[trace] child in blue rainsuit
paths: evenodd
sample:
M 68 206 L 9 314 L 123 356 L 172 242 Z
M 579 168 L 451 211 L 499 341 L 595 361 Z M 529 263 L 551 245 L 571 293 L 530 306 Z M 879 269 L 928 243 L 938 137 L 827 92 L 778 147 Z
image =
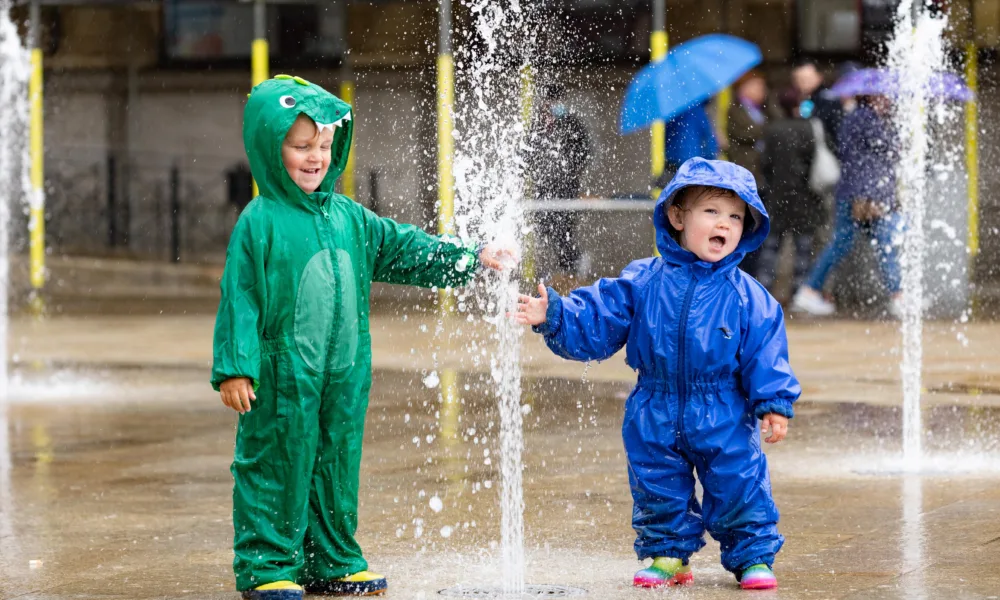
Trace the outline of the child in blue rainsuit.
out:
M 758 419 L 772 444 L 783 439 L 801 388 L 789 365 L 782 309 L 762 285 L 736 267 L 743 257 L 761 245 L 769 230 L 768 218 L 750 172 L 732 163 L 694 158 L 685 162 L 656 202 L 653 218 L 660 257 L 638 260 L 627 266 L 618 278 L 607 278 L 564 297 L 539 285 L 540 297 L 520 296 L 515 318 L 543 335 L 549 348 L 562 357 L 577 360 L 604 360 L 626 346 L 626 361 L 638 374 L 638 382 L 626 402 L 623 431 L 634 509 L 635 549 L 640 560 L 653 558 L 651 565 L 635 574 L 634 586 L 655 587 L 691 583 L 689 557 L 703 546 L 705 529 L 721 544 L 723 566 L 737 577 L 743 589 L 766 589 L 778 586 L 771 568 L 784 539 L 777 531 L 778 512 L 772 499 L 767 463 L 761 448 Z M 695 495 L 695 471 L 705 490 L 701 507 Z

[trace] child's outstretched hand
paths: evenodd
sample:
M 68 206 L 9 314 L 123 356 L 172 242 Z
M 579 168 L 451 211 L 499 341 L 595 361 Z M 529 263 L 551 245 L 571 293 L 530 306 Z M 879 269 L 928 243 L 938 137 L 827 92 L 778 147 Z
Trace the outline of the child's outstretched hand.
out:
M 762 420 L 761 429 L 762 433 L 770 429 L 770 436 L 764 440 L 768 443 L 775 443 L 779 442 L 785 438 L 787 433 L 789 418 L 775 413 L 768 413 L 763 416 Z
M 251 380 L 245 377 L 229 378 L 220 384 L 220 393 L 223 404 L 234 409 L 241 414 L 251 411 L 250 401 L 256 399 Z
M 515 246 L 497 243 L 490 243 L 483 247 L 479 255 L 479 260 L 481 264 L 491 269 L 502 271 L 508 268 L 513 268 L 519 263 L 520 257 Z
M 545 323 L 548 303 L 547 292 L 544 284 L 540 283 L 538 287 L 540 297 L 533 297 L 521 294 L 518 298 L 517 311 L 514 318 L 517 323 L 535 326 Z

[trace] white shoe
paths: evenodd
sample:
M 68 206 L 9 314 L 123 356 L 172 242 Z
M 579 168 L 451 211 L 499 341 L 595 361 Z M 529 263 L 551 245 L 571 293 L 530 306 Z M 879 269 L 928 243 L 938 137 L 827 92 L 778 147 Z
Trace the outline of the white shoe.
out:
M 904 311 L 904 296 L 900 294 L 890 299 L 888 310 L 889 315 L 893 318 L 898 320 L 902 320 Z M 921 318 L 923 318 L 932 305 L 931 297 L 924 297 L 921 302 Z
M 904 303 L 902 295 L 898 295 L 890 300 L 888 313 L 893 319 L 902 320 L 904 312 Z
M 804 312 L 814 316 L 828 316 L 833 315 L 836 311 L 836 306 L 827 300 L 817 291 L 807 286 L 803 285 L 798 290 L 794 296 L 792 302 L 791 310 L 794 312 Z

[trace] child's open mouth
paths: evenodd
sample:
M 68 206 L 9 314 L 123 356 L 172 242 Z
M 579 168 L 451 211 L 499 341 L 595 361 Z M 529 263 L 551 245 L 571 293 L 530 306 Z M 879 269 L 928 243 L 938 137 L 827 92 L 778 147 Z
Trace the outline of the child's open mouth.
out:
M 723 236 L 714 236 L 709 239 L 709 241 L 712 247 L 718 249 L 724 247 L 727 239 Z
M 320 170 L 320 169 L 316 168 L 318 169 L 301 169 L 303 172 L 309 175 L 315 175 L 319 174 Z

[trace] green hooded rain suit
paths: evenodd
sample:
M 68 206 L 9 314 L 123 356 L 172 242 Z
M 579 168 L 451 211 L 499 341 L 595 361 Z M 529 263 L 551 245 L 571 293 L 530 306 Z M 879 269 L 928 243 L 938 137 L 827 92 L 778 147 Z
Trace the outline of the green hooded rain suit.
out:
M 479 264 L 474 248 L 379 216 L 332 190 L 346 164 L 353 132 L 351 107 L 320 87 L 299 78 L 278 76 L 255 86 L 246 104 L 243 128 L 244 144 L 260 194 L 246 207 L 236 224 L 229 243 L 214 334 L 213 388 L 232 377 L 250 378 L 257 393 L 251 411 L 239 416 L 232 473 L 234 478 L 233 513 L 236 582 L 240 591 L 283 580 L 317 584 L 368 569 L 356 540 L 359 475 L 365 417 L 371 383 L 369 300 L 372 281 L 427 286 L 459 286 L 470 282 Z M 292 181 L 282 162 L 280 146 L 299 113 L 335 130 L 329 171 L 316 193 L 307 194 Z

